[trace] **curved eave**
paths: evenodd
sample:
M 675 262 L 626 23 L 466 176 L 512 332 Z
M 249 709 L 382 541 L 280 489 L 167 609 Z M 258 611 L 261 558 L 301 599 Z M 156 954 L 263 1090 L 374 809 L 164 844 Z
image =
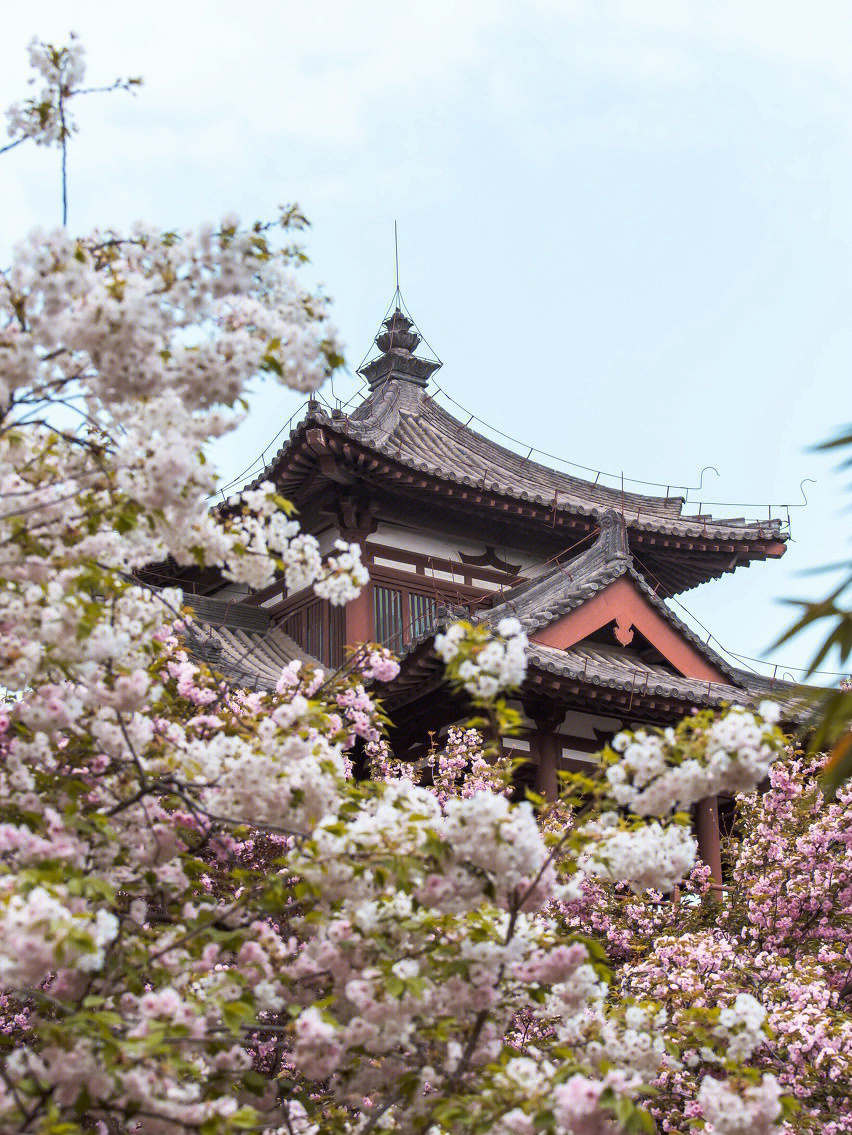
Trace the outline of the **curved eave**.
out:
M 755 689 L 720 683 L 692 680 L 673 675 L 637 671 L 631 674 L 597 672 L 567 652 L 561 652 L 532 643 L 528 651 L 528 673 L 520 694 L 523 700 L 551 702 L 563 708 L 625 718 L 632 721 L 678 721 L 694 708 L 720 709 L 728 705 L 755 705 L 765 697 L 776 697 L 781 701 L 783 721 L 793 725 L 803 719 L 806 707 L 796 696 L 796 687 L 788 683 L 777 683 L 771 691 L 761 686 Z M 383 701 L 393 717 L 402 719 L 424 700 L 447 697 L 442 665 L 431 649 L 431 636 L 423 636 L 402 656 L 400 676 L 384 690 Z
M 594 530 L 602 508 L 572 500 L 547 499 L 524 491 L 513 493 L 497 483 L 473 482 L 469 476 L 433 470 L 426 462 L 415 462 L 352 437 L 345 427 L 346 418 L 335 420 L 313 412 L 296 427 L 267 470 L 251 484 L 272 478 L 283 493 L 302 505 L 329 483 L 371 482 L 404 495 L 441 501 L 462 514 L 470 512 L 516 524 L 533 524 L 565 537 L 565 547 Z M 787 537 L 776 520 L 749 525 L 724 523 L 707 517 L 663 518 L 646 515 L 639 509 L 624 516 L 636 565 L 646 579 L 664 595 L 677 594 L 756 560 L 781 557 Z

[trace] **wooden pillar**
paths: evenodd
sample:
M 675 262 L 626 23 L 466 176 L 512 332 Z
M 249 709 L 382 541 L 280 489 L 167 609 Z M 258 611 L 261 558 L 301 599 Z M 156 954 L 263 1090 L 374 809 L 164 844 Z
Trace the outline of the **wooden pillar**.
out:
M 353 647 L 374 639 L 371 583 L 367 583 L 357 598 L 345 606 L 345 641 L 347 646 Z M 351 543 L 359 543 L 362 553 L 362 560 L 366 562 L 367 554 L 367 538 L 370 528 L 348 528 L 341 531 L 341 537 Z
M 697 841 L 699 854 L 704 863 L 709 867 L 717 896 L 721 893 L 722 874 L 720 833 L 717 796 L 708 796 L 698 802 L 695 816 Z
M 551 710 L 533 718 L 537 727 L 538 761 L 536 768 L 536 791 L 546 800 L 550 802 L 557 800 L 559 790 L 559 785 L 557 773 L 561 752 L 561 742 L 556 730 L 564 716 L 564 712 Z
M 369 582 L 362 590 L 358 597 L 347 604 L 345 608 L 345 640 L 347 646 L 355 646 L 373 639 L 372 594 Z

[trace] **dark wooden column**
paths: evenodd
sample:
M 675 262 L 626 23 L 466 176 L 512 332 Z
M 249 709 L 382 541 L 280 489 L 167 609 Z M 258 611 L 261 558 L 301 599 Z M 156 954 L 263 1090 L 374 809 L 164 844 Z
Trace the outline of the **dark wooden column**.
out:
M 557 773 L 561 756 L 561 741 L 556 729 L 564 717 L 564 711 L 550 706 L 530 715 L 537 728 L 538 762 L 536 769 L 536 790 L 546 801 L 556 801 L 559 791 L 559 785 Z
M 709 796 L 699 801 L 696 807 L 695 817 L 696 833 L 699 854 L 703 862 L 710 868 L 712 880 L 716 885 L 713 889 L 719 894 L 722 881 L 721 846 L 717 796 Z
M 367 537 L 377 528 L 377 506 L 366 491 L 356 488 L 343 488 L 331 508 L 324 510 L 333 516 L 339 528 L 341 538 L 350 543 L 356 543 L 360 546 L 363 560 L 366 566 L 368 555 Z M 347 646 L 355 646 L 374 639 L 371 586 L 368 582 L 357 599 L 347 604 L 345 608 L 345 641 Z M 349 486 L 354 478 L 351 472 L 339 469 L 336 458 L 323 458 L 328 463 L 329 473 L 344 486 Z
M 345 641 L 347 646 L 355 646 L 374 639 L 372 603 L 372 586 L 368 583 L 357 598 L 345 606 Z M 351 543 L 357 543 L 361 548 L 362 560 L 366 562 L 367 556 L 367 537 L 372 529 L 369 523 L 358 527 L 346 528 L 341 529 L 341 538 Z

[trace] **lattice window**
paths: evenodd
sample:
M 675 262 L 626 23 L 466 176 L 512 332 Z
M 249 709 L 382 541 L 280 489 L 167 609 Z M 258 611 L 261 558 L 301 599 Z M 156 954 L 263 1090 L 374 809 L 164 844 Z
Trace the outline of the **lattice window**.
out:
M 394 650 L 398 650 L 408 642 L 429 630 L 435 622 L 436 603 L 434 595 L 422 593 L 403 586 L 396 587 L 375 583 L 373 587 L 374 632 L 376 640 Z
M 373 585 L 373 606 L 375 640 L 394 650 L 398 650 L 404 643 L 404 627 L 402 613 L 402 590 L 381 585 Z
M 324 600 L 312 599 L 288 614 L 281 622 L 282 629 L 304 650 L 326 666 L 337 667 L 342 663 L 344 655 L 345 627 L 345 615 L 343 607 L 333 607 Z
M 413 592 L 409 592 L 408 596 L 409 616 L 409 630 L 410 638 L 415 638 L 425 633 L 433 626 L 435 621 L 436 603 L 433 596 Z

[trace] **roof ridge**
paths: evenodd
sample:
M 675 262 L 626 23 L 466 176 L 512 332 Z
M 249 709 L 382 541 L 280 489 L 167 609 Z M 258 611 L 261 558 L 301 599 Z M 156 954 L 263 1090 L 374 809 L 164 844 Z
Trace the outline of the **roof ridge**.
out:
M 591 684 L 620 689 L 641 696 L 650 691 L 656 694 L 717 708 L 727 703 L 750 705 L 762 697 L 769 696 L 760 681 L 751 682 L 752 676 L 733 671 L 739 681 L 731 684 L 705 681 L 676 674 L 660 674 L 642 681 L 619 673 L 617 665 L 608 665 L 604 659 L 599 659 L 590 669 L 586 660 L 579 658 L 574 650 L 562 651 L 544 644 L 532 642 L 528 649 L 528 658 L 533 665 L 552 674 L 583 679 Z M 782 708 L 791 720 L 800 720 L 803 707 L 790 685 L 786 684 L 776 692 L 786 695 L 781 699 Z
M 627 539 L 623 524 L 615 512 L 609 511 L 601 517 L 597 537 L 591 546 L 564 564 L 556 563 L 551 570 L 519 585 L 507 594 L 502 602 L 482 614 L 491 624 L 508 615 L 517 616 L 528 631 L 548 625 L 583 603 L 599 591 L 630 570 L 633 561 L 627 549 Z
M 395 431 L 399 423 L 401 396 L 401 384 L 393 381 L 387 381 L 371 391 L 361 404 L 349 415 L 332 424 L 332 428 L 345 432 L 351 431 L 358 440 L 381 447 Z M 359 416 L 360 411 L 369 407 L 369 413 Z

